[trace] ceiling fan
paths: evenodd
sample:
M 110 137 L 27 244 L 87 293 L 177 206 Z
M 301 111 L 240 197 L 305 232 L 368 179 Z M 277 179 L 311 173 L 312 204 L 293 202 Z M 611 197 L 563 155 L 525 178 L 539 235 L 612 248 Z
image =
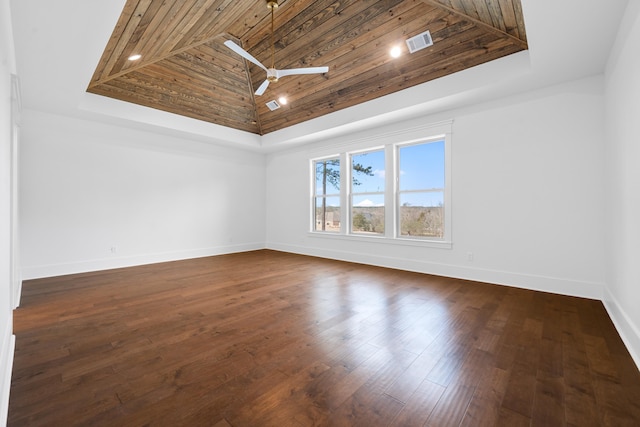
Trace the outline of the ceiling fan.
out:
M 322 67 L 316 67 L 300 68 L 281 70 L 275 69 L 275 54 L 274 31 L 274 21 L 273 17 L 274 9 L 278 7 L 277 0 L 266 0 L 267 6 L 271 12 L 271 43 L 272 57 L 271 68 L 266 67 L 241 47 L 232 41 L 228 40 L 224 42 L 226 46 L 247 60 L 255 64 L 266 71 L 267 77 L 265 81 L 256 90 L 255 95 L 259 96 L 264 93 L 271 82 L 277 82 L 279 78 L 286 76 L 295 75 L 326 73 L 330 68 L 326 66 Z

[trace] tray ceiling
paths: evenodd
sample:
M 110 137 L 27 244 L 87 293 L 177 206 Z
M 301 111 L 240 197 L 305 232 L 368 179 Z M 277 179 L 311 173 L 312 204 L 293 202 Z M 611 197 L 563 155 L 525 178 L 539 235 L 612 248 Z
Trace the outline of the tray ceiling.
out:
M 271 84 L 263 96 L 255 96 L 254 92 L 267 76 L 264 70 L 247 61 L 222 44 L 232 39 L 265 65 L 271 66 L 271 17 L 264 0 L 128 0 L 112 33 L 87 90 L 97 94 L 261 135 L 386 95 L 526 49 L 527 43 L 520 0 L 370 0 L 348 1 L 324 0 L 282 0 L 274 15 L 275 66 L 279 69 L 328 66 L 330 70 L 325 74 L 289 76 Z M 434 45 L 410 55 L 404 40 L 430 30 Z M 265 103 L 285 95 L 289 103 L 271 112 Z M 402 46 L 402 56 L 394 59 L 388 53 L 393 45 Z M 127 60 L 133 54 L 143 55 L 138 61 Z

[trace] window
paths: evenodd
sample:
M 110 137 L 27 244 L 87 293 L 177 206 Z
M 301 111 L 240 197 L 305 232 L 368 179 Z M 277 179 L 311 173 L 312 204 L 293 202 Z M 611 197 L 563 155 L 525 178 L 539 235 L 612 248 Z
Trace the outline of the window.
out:
M 351 233 L 384 235 L 385 223 L 385 157 L 384 149 L 373 151 L 351 154 L 351 195 L 350 199 L 351 213 Z
M 341 223 L 340 194 L 340 159 L 338 157 L 328 159 L 318 160 L 313 162 L 315 174 L 314 195 L 314 220 L 313 231 L 320 231 L 339 232 Z
M 404 237 L 436 238 L 441 240 L 444 236 L 445 158 L 445 140 L 432 141 L 396 147 L 399 167 L 398 182 L 398 235 Z
M 341 236 L 346 239 L 367 239 L 377 236 L 376 240 L 407 245 L 422 245 L 451 248 L 451 188 L 450 147 L 451 121 L 397 132 L 373 136 L 372 140 L 383 141 L 382 145 L 372 148 L 340 153 L 328 158 L 312 160 L 312 171 L 315 181 L 313 188 L 313 230 L 315 236 L 331 234 Z M 432 137 L 424 137 L 425 128 L 436 131 Z M 397 141 L 399 135 L 405 135 L 402 142 Z

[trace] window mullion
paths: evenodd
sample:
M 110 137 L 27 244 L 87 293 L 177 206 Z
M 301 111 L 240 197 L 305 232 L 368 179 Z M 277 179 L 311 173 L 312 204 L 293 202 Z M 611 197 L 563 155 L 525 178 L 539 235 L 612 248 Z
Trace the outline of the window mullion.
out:
M 344 235 L 348 234 L 349 225 L 351 220 L 350 184 L 351 180 L 350 168 L 350 160 L 347 153 L 340 153 L 340 197 L 341 211 L 340 234 Z
M 398 191 L 398 192 L 403 194 L 418 193 L 427 193 L 440 192 L 444 192 L 446 188 L 431 188 L 427 189 L 414 189 Z
M 396 191 L 397 185 L 396 174 L 395 147 L 392 143 L 385 146 L 385 237 L 390 238 L 394 238 L 396 235 Z

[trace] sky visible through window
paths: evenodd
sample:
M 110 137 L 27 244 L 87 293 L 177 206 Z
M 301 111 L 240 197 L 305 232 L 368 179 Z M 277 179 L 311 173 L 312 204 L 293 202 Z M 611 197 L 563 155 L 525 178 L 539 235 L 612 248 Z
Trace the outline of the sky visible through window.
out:
M 374 151 L 357 154 L 352 155 L 352 172 L 353 176 L 352 179 L 353 183 L 352 187 L 353 201 L 353 206 L 360 207 L 384 206 L 384 194 L 365 194 L 357 195 L 360 193 L 369 193 L 380 192 L 384 193 L 385 189 L 385 166 L 384 149 Z M 356 163 L 360 165 L 364 168 L 370 168 L 371 174 L 359 173 L 355 167 Z
M 440 206 L 444 204 L 444 191 L 424 191 L 435 189 L 444 189 L 444 165 L 444 140 L 434 142 L 403 146 L 399 148 L 400 191 L 423 190 L 419 192 L 402 194 L 400 204 L 407 206 L 420 206 L 427 207 Z M 364 168 L 371 166 L 372 172 L 371 176 L 353 171 L 354 179 L 361 184 L 353 186 L 354 200 L 354 206 L 383 206 L 383 195 L 369 194 L 358 196 L 358 193 L 383 192 L 385 187 L 385 172 L 384 150 L 353 155 L 353 163 L 360 163 Z

